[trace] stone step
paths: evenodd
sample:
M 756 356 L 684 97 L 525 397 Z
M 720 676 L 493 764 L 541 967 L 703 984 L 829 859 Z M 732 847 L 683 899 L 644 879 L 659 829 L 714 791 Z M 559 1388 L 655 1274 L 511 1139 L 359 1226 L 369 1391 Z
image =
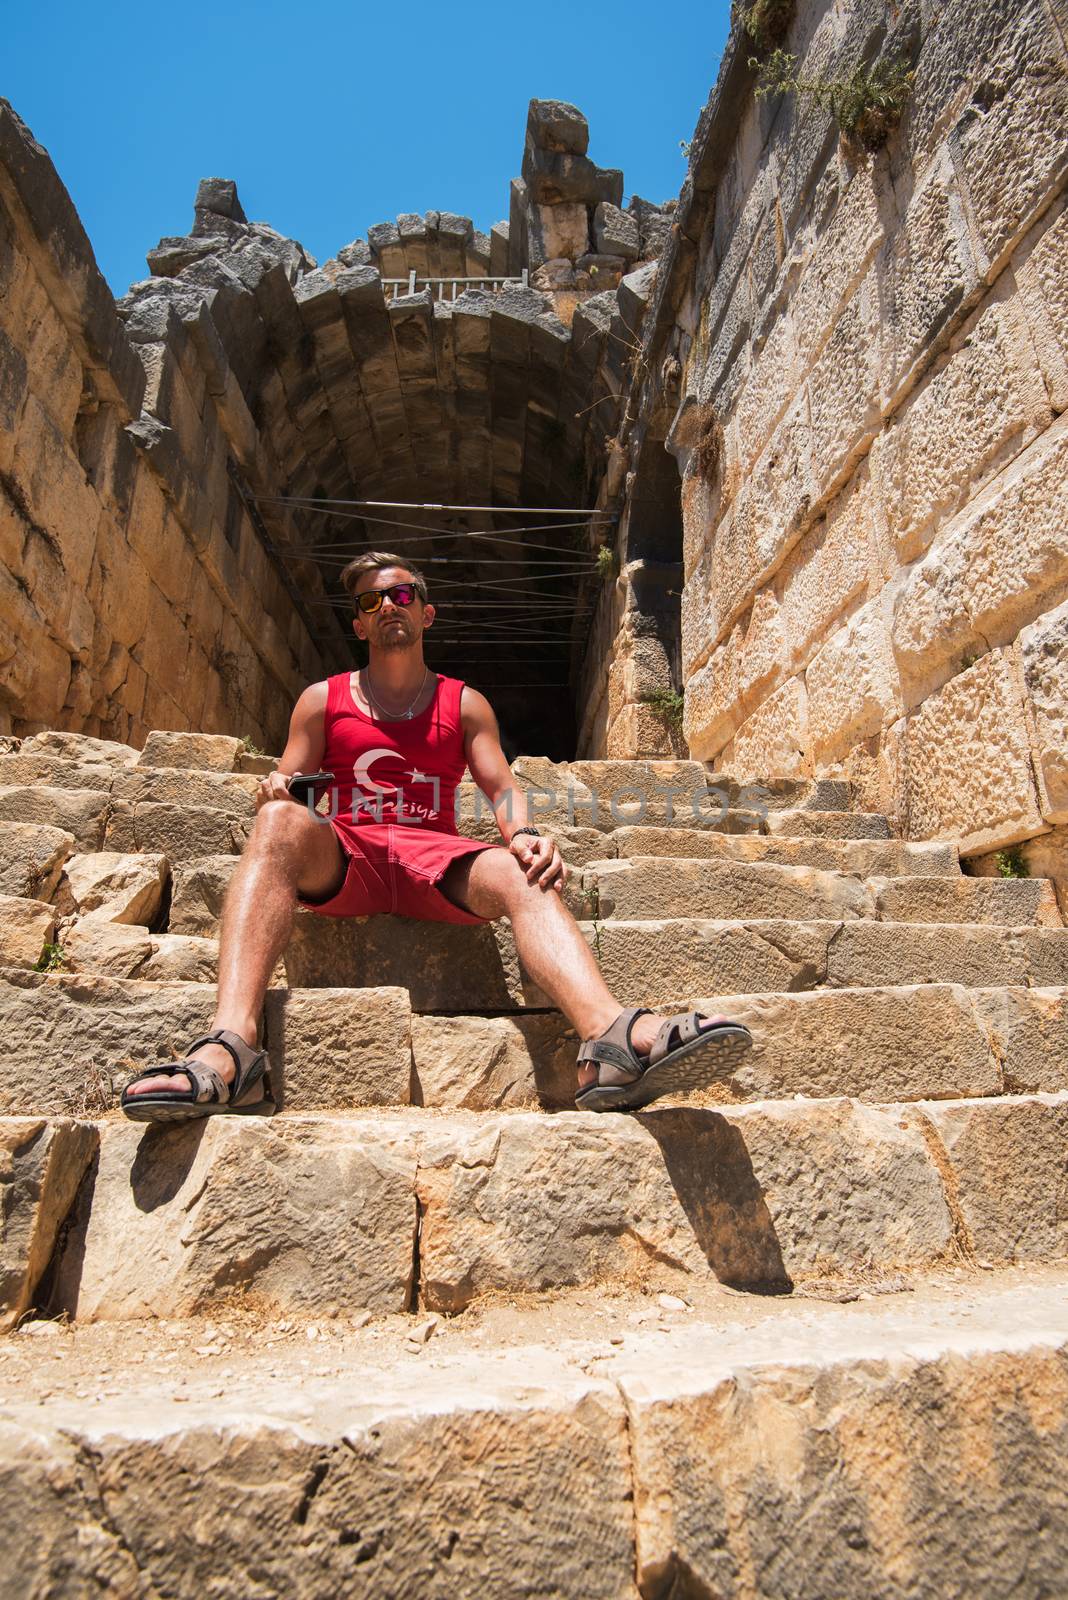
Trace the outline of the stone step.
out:
M 1068 1093 L 873 1105 L 848 1098 L 652 1109 L 638 1116 L 392 1111 L 210 1120 L 154 1129 L 119 1118 L 69 1124 L 96 1144 L 89 1176 L 63 1229 L 47 1290 L 50 1309 L 83 1320 L 185 1315 L 232 1302 L 279 1314 L 333 1303 L 344 1309 L 458 1311 L 486 1293 L 526 1294 L 595 1283 L 725 1283 L 769 1291 L 860 1271 L 925 1272 L 960 1260 L 1002 1265 L 1056 1261 L 1068 1254 L 1068 1225 L 1060 1195 L 1068 1117 Z M 66 1170 L 58 1160 L 36 1184 L 27 1179 L 45 1123 L 28 1117 L 3 1124 L 8 1147 L 4 1292 L 8 1300 L 36 1295 L 48 1261 L 48 1228 L 32 1221 L 44 1209 L 57 1230 L 62 1208 L 50 1199 L 49 1172 L 58 1183 Z
M 550 1600 L 635 1600 L 656 1595 L 715 1594 L 797 1600 L 798 1540 L 803 1539 L 804 1593 L 853 1600 L 904 1594 L 1051 1595 L 1068 1590 L 1063 1487 L 1068 1463 L 1063 1401 L 1068 1280 L 1062 1271 L 944 1275 L 905 1293 L 862 1279 L 849 1303 L 715 1294 L 677 1311 L 635 1294 L 576 1293 L 545 1307 L 488 1306 L 430 1325 L 387 1316 L 358 1329 L 313 1310 L 283 1326 L 240 1317 L 57 1328 L 39 1320 L 5 1344 L 0 1369 L 0 1477 L 6 1510 L 5 1562 L 11 1594 L 293 1595 L 328 1600 L 340 1593 L 395 1600 L 538 1595 Z M 759 1551 L 760 1587 L 744 1581 Z M 234 1383 L 235 1366 L 256 1382 Z
M 711 996 L 769 991 L 892 986 L 919 983 L 961 983 L 969 987 L 1012 985 L 1060 986 L 1068 983 L 1068 929 L 1037 927 L 1004 928 L 986 925 L 887 923 L 860 918 L 848 921 L 821 921 L 673 919 L 582 923 L 587 939 L 596 951 L 606 980 L 615 995 L 636 997 L 630 1002 L 659 1007 L 693 995 Z M 427 1008 L 413 989 L 413 1010 L 452 1009 L 449 1005 Z M 527 983 L 524 993 L 529 1005 L 539 1000 L 535 986 Z
M 180 1058 L 210 1024 L 215 1002 L 215 985 L 201 982 L 154 982 L 85 974 L 41 973 L 0 968 L 0 1114 L 97 1115 L 116 1106 L 118 1090 L 133 1073 L 154 1061 Z M 272 989 L 264 1010 L 264 1042 L 270 1055 L 276 1099 L 307 1108 L 408 1104 L 411 1087 L 411 1014 L 407 990 L 395 989 Z
M 606 919 L 579 923 L 613 992 L 630 1003 L 662 1007 L 689 996 L 961 982 L 971 988 L 1011 984 L 1056 986 L 1068 983 L 1068 928 L 957 923 L 885 922 L 862 916 L 824 917 Z M 280 976 L 290 989 L 396 987 L 409 991 L 413 1011 L 456 1014 L 551 1009 L 551 1001 L 521 969 L 508 922 L 460 927 L 385 916 L 362 919 L 328 919 L 301 911 L 280 966 Z M 133 972 L 204 979 L 214 974 L 214 944 L 201 938 L 115 933 L 82 922 L 71 936 L 72 959 L 89 971 Z
M 560 842 L 563 856 L 572 868 L 572 888 L 579 868 L 608 859 L 635 859 L 642 856 L 775 865 L 842 873 L 858 878 L 908 876 L 959 879 L 961 874 L 956 848 L 945 844 L 911 844 L 898 841 L 779 839 L 762 836 L 727 836 L 707 830 L 633 829 L 627 827 L 605 835 L 592 830 L 572 830 Z M 234 854 L 216 854 L 185 860 L 175 866 L 168 929 L 173 933 L 207 935 L 216 932 L 226 889 L 236 861 Z M 28 845 L 19 841 L 10 847 L 11 883 L 22 883 L 29 868 Z M 3 858 L 4 834 L 0 828 L 0 865 Z M 37 847 L 40 858 L 45 859 L 46 842 Z M 1040 899 L 1043 890 L 1032 890 Z
M 847 1095 L 867 1100 L 906 1100 L 1068 1089 L 1068 989 L 1018 986 L 968 989 L 956 984 L 714 996 L 695 1001 L 703 1010 L 724 1009 L 752 1028 L 755 1045 L 734 1077 L 690 1101 Z M 264 1032 L 277 1102 L 297 1112 L 408 1104 L 479 1111 L 540 1106 L 555 1109 L 573 1108 L 578 1039 L 560 1013 L 534 1011 L 492 1016 L 410 1015 L 406 989 L 352 989 L 271 990 L 266 1007 Z M 0 973 L 3 1045 L 0 1049 L 0 1114 L 98 1114 L 115 1107 L 121 1085 L 139 1066 L 180 1056 L 211 1020 L 215 988 L 203 982 L 149 982 L 86 974 Z
M 786 809 L 769 813 L 766 820 L 766 830 L 771 836 L 793 838 L 810 836 L 814 837 L 844 839 L 886 839 L 890 837 L 889 822 L 883 814 L 873 813 Z
M 939 842 L 912 843 L 898 840 L 838 839 L 809 836 L 782 838 L 766 835 L 727 835 L 711 829 L 665 829 L 648 826 L 639 828 L 620 828 L 607 835 L 592 835 L 605 843 L 599 859 L 631 859 L 646 856 L 761 862 L 843 872 L 855 877 L 910 875 L 960 877 L 961 871 L 956 845 Z M 570 864 L 582 865 L 596 858 L 590 855 L 584 863 L 565 850 L 565 858 Z
M 755 1043 L 732 1079 L 686 1097 L 689 1104 L 843 1094 L 870 1101 L 968 1097 L 993 1094 L 1068 1090 L 1068 988 L 966 988 L 955 983 L 769 994 L 723 995 L 697 1002 L 701 1009 L 722 1011 L 750 1027 Z M 412 1020 L 413 1102 L 429 1107 L 485 1111 L 536 1106 L 563 1110 L 573 1107 L 578 1038 L 558 1012 L 495 1017 L 415 1015 Z
M 1051 882 L 1045 879 L 991 879 L 933 876 L 859 879 L 838 873 L 771 863 L 633 856 L 628 859 L 591 863 L 567 888 L 575 915 L 626 920 L 669 917 L 756 918 L 866 917 L 879 920 L 915 923 L 1064 926 Z

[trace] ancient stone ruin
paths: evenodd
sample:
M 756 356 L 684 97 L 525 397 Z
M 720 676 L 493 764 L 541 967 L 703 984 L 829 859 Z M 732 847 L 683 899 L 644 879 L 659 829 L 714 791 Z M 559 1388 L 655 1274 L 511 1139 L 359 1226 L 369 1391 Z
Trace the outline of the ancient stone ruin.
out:
M 0 1469 L 12 1594 L 586 1597 L 1049 1596 L 1068 1591 L 1068 927 L 1068 21 L 1058 0 L 757 0 L 741 4 L 675 200 L 647 202 L 591 157 L 587 121 L 574 106 L 536 98 L 506 216 L 486 234 L 451 212 L 397 216 L 322 262 L 242 210 L 237 176 L 200 182 L 190 232 L 148 250 L 148 276 L 115 301 L 53 164 L 7 102 L 0 102 L 0 1316 Z M 631 1119 L 573 1112 L 575 1038 L 520 967 L 508 923 L 476 928 L 300 915 L 263 1015 L 282 1108 L 274 1118 L 144 1131 L 114 1109 L 130 1069 L 178 1051 L 212 1016 L 221 902 L 300 690 L 359 661 L 337 575 L 349 553 L 398 546 L 427 571 L 440 612 L 428 659 L 491 695 L 513 763 L 574 868 L 567 896 L 613 985 L 643 1005 L 731 1010 L 758 1040 L 736 1078 Z M 494 837 L 468 784 L 464 828 Z

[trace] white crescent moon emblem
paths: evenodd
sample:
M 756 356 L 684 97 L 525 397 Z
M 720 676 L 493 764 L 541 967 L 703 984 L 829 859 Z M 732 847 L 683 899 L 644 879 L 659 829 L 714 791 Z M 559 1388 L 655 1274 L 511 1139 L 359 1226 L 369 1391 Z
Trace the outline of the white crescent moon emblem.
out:
M 361 755 L 352 768 L 355 784 L 361 788 L 383 793 L 395 793 L 397 785 L 377 782 L 370 777 L 370 767 L 379 760 L 388 756 L 402 763 L 404 759 L 398 751 L 383 747 L 377 747 Z

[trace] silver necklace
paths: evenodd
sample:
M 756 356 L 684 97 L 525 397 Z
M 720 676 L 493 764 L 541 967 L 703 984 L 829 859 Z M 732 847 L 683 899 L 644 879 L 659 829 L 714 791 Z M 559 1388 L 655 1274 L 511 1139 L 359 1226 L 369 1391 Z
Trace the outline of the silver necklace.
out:
M 378 713 L 387 720 L 411 720 L 414 714 L 414 707 L 423 692 L 429 673 L 429 667 L 424 667 L 424 676 L 416 695 L 406 710 L 400 713 L 390 714 L 379 703 L 371 690 L 370 683 L 369 670 L 364 669 L 365 689 L 368 700 Z

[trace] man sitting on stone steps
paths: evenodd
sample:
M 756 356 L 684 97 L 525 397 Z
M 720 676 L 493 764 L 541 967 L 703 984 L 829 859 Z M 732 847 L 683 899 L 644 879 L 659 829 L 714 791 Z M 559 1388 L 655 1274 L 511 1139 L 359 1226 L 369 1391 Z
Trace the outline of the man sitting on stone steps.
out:
M 297 904 L 330 917 L 391 913 L 460 925 L 507 916 L 524 969 L 569 1019 L 580 1037 L 577 1106 L 594 1110 L 639 1108 L 662 1095 L 729 1075 L 752 1041 L 747 1029 L 724 1018 L 682 1014 L 668 1018 L 643 1009 L 623 1009 L 609 991 L 561 892 L 568 874 L 554 839 L 530 824 L 524 792 L 516 786 L 501 747 L 494 712 L 485 697 L 461 682 L 432 673 L 423 660 L 423 638 L 436 616 L 422 573 L 393 553 L 369 552 L 348 564 L 341 577 L 354 602 L 354 633 L 369 646 L 369 666 L 309 686 L 296 702 L 280 766 L 259 785 L 256 821 L 226 895 L 220 930 L 217 1004 L 211 1031 L 191 1045 L 188 1059 L 151 1066 L 126 1085 L 121 1102 L 128 1117 L 148 1121 L 271 1111 L 267 1056 L 257 1047 L 260 1015 L 271 974 L 290 937 Z M 454 796 L 466 768 L 490 801 L 505 845 L 488 844 L 460 835 L 455 828 Z M 324 769 L 327 774 L 304 801 L 288 791 L 291 779 Z M 328 793 L 328 817 L 313 811 Z

